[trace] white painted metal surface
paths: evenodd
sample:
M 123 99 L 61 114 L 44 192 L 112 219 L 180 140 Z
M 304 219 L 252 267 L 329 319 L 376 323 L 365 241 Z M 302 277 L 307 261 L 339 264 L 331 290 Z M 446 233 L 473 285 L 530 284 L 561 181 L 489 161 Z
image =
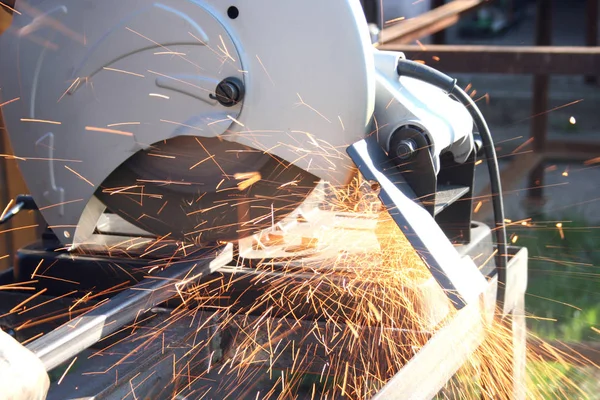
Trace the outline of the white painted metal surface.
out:
M 348 182 L 353 166 L 344 149 L 374 130 L 384 148 L 395 129 L 409 123 L 424 128 L 429 136 L 434 163 L 439 170 L 439 152 L 450 149 L 460 163 L 474 147 L 471 139 L 472 121 L 464 108 L 437 89 L 408 78 L 399 79 L 394 68 L 400 53 L 380 52 L 371 47 L 368 28 L 358 0 L 246 1 L 238 0 L 225 3 L 215 0 L 202 1 L 168 0 L 154 3 L 147 1 L 41 0 L 20 4 L 21 15 L 16 15 L 9 31 L 0 37 L 0 80 L 2 101 L 16 100 L 2 107 L 8 130 L 25 179 L 46 221 L 65 245 L 75 247 L 90 241 L 105 207 L 93 196 L 109 174 L 134 154 L 160 141 L 179 136 L 218 137 L 268 152 L 336 185 Z M 245 99 L 235 107 L 224 107 L 210 97 L 219 81 L 228 77 L 235 77 L 245 82 Z M 227 13 L 231 6 L 237 8 L 239 15 L 234 19 Z
M 158 141 L 181 135 L 218 136 L 268 152 L 295 164 L 322 179 L 344 183 L 350 175 L 351 163 L 344 153 L 345 146 L 364 136 L 369 129 L 374 103 L 374 67 L 368 30 L 358 0 L 246 1 L 204 1 L 166 0 L 161 2 L 108 0 L 98 1 L 39 0 L 17 5 L 22 15 L 15 15 L 11 29 L 0 38 L 0 79 L 3 100 L 19 99 L 3 108 L 9 134 L 27 184 L 49 225 L 62 227 L 56 233 L 65 244 L 84 240 L 90 232 L 77 233 L 84 210 L 106 177 L 134 153 Z M 208 97 L 220 80 L 232 76 L 244 79 L 246 95 L 241 107 L 224 108 Z M 232 20 L 227 13 L 229 7 L 237 7 L 240 16 Z M 322 149 L 314 152 L 316 142 Z

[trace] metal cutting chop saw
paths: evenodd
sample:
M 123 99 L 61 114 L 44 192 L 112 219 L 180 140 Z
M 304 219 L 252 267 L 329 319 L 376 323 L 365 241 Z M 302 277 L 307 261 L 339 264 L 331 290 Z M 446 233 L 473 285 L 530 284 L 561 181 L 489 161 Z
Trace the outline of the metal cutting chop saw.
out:
M 218 274 L 253 274 L 247 260 L 283 259 L 301 264 L 304 260 L 332 256 L 314 244 L 314 233 L 333 225 L 369 230 L 378 224 L 372 217 L 349 221 L 348 216 L 325 210 L 327 188 L 347 186 L 360 171 L 431 272 L 436 283 L 458 310 L 479 302 L 495 279 L 498 304 L 506 304 L 507 267 L 514 258 L 507 249 L 494 151 L 486 124 L 453 80 L 427 67 L 405 60 L 403 54 L 375 50 L 359 0 L 158 1 L 15 1 L 11 27 L 0 38 L 0 103 L 15 99 L 2 108 L 8 133 L 31 196 L 17 200 L 19 208 L 37 208 L 47 224 L 42 241 L 20 250 L 12 278 L 21 282 L 40 274 L 40 265 L 49 265 L 43 275 L 56 278 L 36 283 L 47 295 L 68 297 L 67 292 L 105 291 L 123 282 L 138 283 L 73 321 L 41 336 L 27 345 L 51 370 L 175 295 L 173 280 L 182 287 Z M 471 221 L 474 167 L 479 153 L 488 159 L 497 204 L 495 241 L 488 226 Z M 127 386 L 109 389 L 103 383 L 91 383 L 85 398 L 112 398 Z M 52 388 L 49 395 L 62 399 L 74 383 Z M 300 244 L 286 242 L 285 237 L 302 238 Z M 148 273 L 165 279 L 148 281 Z

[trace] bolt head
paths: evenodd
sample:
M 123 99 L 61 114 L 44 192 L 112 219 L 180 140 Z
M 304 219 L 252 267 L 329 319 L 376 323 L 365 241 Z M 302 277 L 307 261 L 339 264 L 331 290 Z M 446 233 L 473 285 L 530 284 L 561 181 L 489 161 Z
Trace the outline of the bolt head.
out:
M 222 105 L 226 107 L 231 107 L 235 105 L 241 101 L 243 97 L 243 86 L 242 82 L 237 79 L 233 78 L 226 78 L 218 84 L 215 90 L 215 95 L 210 97 L 215 99 Z
M 416 148 L 416 144 L 412 139 L 407 139 L 400 142 L 396 148 L 396 153 L 398 158 L 402 160 L 407 160 L 411 158 L 417 150 Z

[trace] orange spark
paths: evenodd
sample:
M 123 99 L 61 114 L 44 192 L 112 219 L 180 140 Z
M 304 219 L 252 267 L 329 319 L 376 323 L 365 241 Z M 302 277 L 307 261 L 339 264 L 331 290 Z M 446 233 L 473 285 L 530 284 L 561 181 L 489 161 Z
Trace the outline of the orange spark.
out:
M 170 97 L 166 95 L 155 93 L 149 93 L 149 96 L 152 97 L 156 97 L 164 99 L 170 99 Z
M 47 120 L 37 119 L 21 118 L 21 121 L 24 122 L 43 123 L 57 125 L 61 125 L 62 123 L 57 121 Z
M 600 163 L 600 157 L 595 157 L 597 158 L 594 158 L 584 161 L 584 165 L 591 165 Z
M 98 127 L 86 126 L 85 129 L 86 131 L 90 131 L 107 133 L 126 136 L 134 136 L 133 132 L 128 132 L 124 131 L 105 128 Z
M 569 103 L 559 106 L 553 108 L 549 110 L 542 112 L 521 120 L 516 121 L 514 124 L 517 124 L 537 117 L 551 112 L 577 104 L 583 101 L 583 99 L 579 99 Z
M 24 226 L 12 228 L 0 231 L 0 234 L 11 232 L 28 229 L 36 228 L 40 225 L 37 224 L 32 225 Z
M 7 8 L 10 11 L 19 15 L 22 15 L 22 13 L 15 9 L 16 8 L 11 7 L 7 4 L 3 3 L 5 2 L 0 2 L 0 6 Z
M 171 121 L 162 119 L 160 119 L 160 122 L 172 124 L 182 126 L 199 131 L 203 131 L 201 128 L 176 122 Z
M 221 42 L 222 48 L 220 46 L 216 46 L 224 53 L 224 55 L 232 61 L 234 62 L 236 61 L 230 54 L 224 42 L 222 35 L 219 35 L 219 38 Z
M 64 167 L 68 170 L 74 174 L 79 178 L 87 183 L 91 186 L 93 187 L 94 185 L 87 179 L 77 172 L 75 171 L 71 168 L 65 165 Z
M 145 76 L 141 74 L 128 71 L 114 68 L 107 67 L 103 67 L 104 70 L 122 73 L 138 77 L 144 78 Z
M 52 208 L 64 205 L 71 204 L 77 202 L 83 201 L 83 199 L 75 199 L 77 200 L 72 200 L 54 204 L 42 207 L 39 207 L 39 211 L 41 211 Z
M 21 302 L 15 306 L 10 310 L 10 313 L 13 313 L 17 311 L 22 307 L 32 300 L 41 295 L 47 291 L 47 288 L 43 288 L 43 289 L 34 294 Z
M 517 153 L 518 152 L 533 142 L 534 138 L 530 138 L 516 148 L 512 153 L 513 154 Z
M 2 107 L 17 101 L 20 100 L 20 97 L 18 97 L 7 101 L 3 103 L 0 103 L 0 108 L 2 108 Z M 0 4 L 4 4 L 2 3 L 0 3 Z
M 65 370 L 60 378 L 57 383 L 57 385 L 60 385 L 62 381 L 66 375 L 77 359 L 77 355 L 71 362 Z
M 41 332 L 21 342 L 21 346 L 22 344 L 24 346 L 42 336 L 46 333 L 43 332 Z M 1 2 L 0 4 L 2 4 Z
M 242 191 L 246 189 L 262 179 L 260 172 L 250 172 L 248 173 L 239 173 L 234 175 L 235 180 L 244 180 L 237 184 L 238 190 Z
M 137 35 L 162 48 L 166 50 L 167 51 L 171 51 L 170 49 L 163 45 L 151 39 L 132 29 L 128 27 L 125 28 L 125 29 Z M 201 70 L 203 69 L 202 67 L 192 62 L 188 59 L 185 57 L 179 55 L 177 56 Z
M 384 24 L 387 25 L 393 24 L 404 20 L 407 19 L 404 17 L 399 17 L 395 18 L 387 21 L 386 20 Z
M 200 145 L 208 156 L 212 158 L 211 159 L 214 163 L 220 170 L 225 178 L 229 180 L 229 178 L 225 171 L 221 168 L 220 164 L 215 160 L 213 155 L 211 155 L 204 145 L 202 143 L 196 136 L 195 138 L 196 142 Z
M 161 52 L 155 52 L 154 55 L 177 55 L 184 56 L 188 55 L 186 53 L 171 51 L 165 51 Z
M 149 180 L 139 179 L 136 181 L 144 183 L 151 183 L 169 185 L 181 185 L 188 186 L 192 184 L 189 182 L 172 181 L 168 180 Z
M 172 159 L 176 159 L 176 157 L 174 156 L 163 155 L 161 154 L 149 153 L 146 155 L 150 156 L 162 158 Z
M 128 125 L 139 125 L 142 123 L 138 122 L 123 122 L 121 123 L 115 123 L 107 125 L 107 127 L 123 126 Z
M 556 226 L 562 239 L 564 240 L 565 236 L 564 237 L 563 224 L 559 222 L 559 223 L 556 224 Z
M 5 216 L 8 211 L 14 202 L 14 199 L 11 199 L 0 216 L 0 220 L 4 219 Z
M 263 63 L 259 56 L 257 54 L 256 57 L 258 61 L 263 69 L 268 78 L 272 84 L 274 87 L 275 85 L 275 84 L 266 68 Z
M 308 104 L 304 102 L 304 101 L 300 95 L 301 94 L 297 93 L 297 97 L 298 97 L 300 101 L 300 105 L 304 105 L 305 106 L 317 114 L 325 120 L 330 123 L 332 122 L 321 113 L 317 110 Z
M 69 87 L 65 91 L 60 97 L 57 101 L 57 103 L 61 101 L 67 94 L 71 94 L 74 92 L 74 88 L 76 89 L 81 81 L 81 77 L 77 77 Z
M 212 155 L 210 156 L 205 158 L 195 164 L 189 168 L 191 170 L 195 168 L 200 165 L 206 161 L 214 158 L 214 156 Z
M 80 285 L 80 282 L 78 282 L 66 279 L 55 277 L 44 275 L 38 274 L 37 277 L 39 277 L 47 279 L 55 280 L 59 281 L 76 285 Z
M 227 118 L 237 124 L 241 126 L 242 127 L 246 126 L 245 125 L 233 117 L 229 115 L 227 115 Z

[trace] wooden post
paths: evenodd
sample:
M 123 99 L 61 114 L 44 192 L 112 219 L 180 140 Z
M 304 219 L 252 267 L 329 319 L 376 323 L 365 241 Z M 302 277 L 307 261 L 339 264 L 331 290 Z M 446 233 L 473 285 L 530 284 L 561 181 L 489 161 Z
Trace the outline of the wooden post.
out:
M 527 334 L 525 318 L 525 293 L 523 293 L 512 311 L 510 320 L 508 321 L 511 325 L 512 337 L 512 353 L 511 357 L 512 365 L 513 387 L 513 400 L 525 400 L 527 396 L 526 384 L 527 380 L 526 376 L 527 372 L 526 361 L 527 363 Z
M 3 209 L 9 202 L 10 198 L 8 187 L 8 181 L 7 162 L 5 157 L 0 156 L 0 213 Z M 10 265 L 10 257 L 5 257 L 11 254 L 12 244 L 12 236 L 9 234 L 0 234 L 0 271 L 7 269 Z M 1 109 L 0 111 L 0 153 L 5 154 L 7 153 L 5 147 L 5 138 L 7 137 L 7 133 L 5 129 Z
M 587 0 L 586 13 L 586 45 L 592 47 L 598 46 L 598 22 L 599 0 Z M 585 82 L 591 84 L 598 83 L 598 76 L 586 76 Z
M 378 1 L 374 0 L 360 0 L 366 19 L 368 23 L 374 23 L 378 25 L 383 30 L 383 21 L 381 21 L 380 12 L 380 5 Z
M 432 35 L 432 40 L 433 44 L 445 44 L 446 40 L 446 34 L 445 30 L 440 30 Z M 445 4 L 445 0 L 431 0 L 431 8 L 432 10 Z
M 507 11 L 506 9 L 507 14 L 507 18 L 509 22 L 511 25 L 515 22 L 515 5 L 514 0 L 508 0 L 506 1 L 507 7 Z
M 534 75 L 533 84 L 532 114 L 534 117 L 531 124 L 531 136 L 533 139 L 533 148 L 535 152 L 543 152 L 545 147 L 547 132 L 547 118 L 549 87 L 549 76 L 546 74 L 542 75 Z M 551 2 L 544 0 L 537 0 L 536 21 L 536 34 L 535 41 L 537 46 L 550 46 L 552 33 L 552 15 Z M 535 167 L 529 176 L 528 199 L 537 202 L 541 201 L 543 197 L 543 180 L 544 176 L 543 159 L 539 166 Z
M 528 75 L 542 74 L 549 75 L 596 75 L 600 69 L 600 47 L 574 46 L 542 46 L 470 45 L 429 45 L 425 47 L 417 45 L 401 44 L 383 44 L 377 47 L 382 50 L 403 52 L 408 59 L 427 60 L 430 65 L 448 74 L 461 73 L 468 73 Z
M 4 225 L 0 226 L 0 257 L 8 255 L 10 257 L 0 258 L 0 272 L 1 271 L 12 266 L 13 258 L 17 250 L 23 246 L 35 241 L 38 237 L 38 229 L 39 221 L 34 212 L 26 211 L 22 211 L 10 221 Z M 4 209 L 10 200 L 21 194 L 27 194 L 28 190 L 17 164 L 17 160 L 8 158 L 5 155 L 0 161 L 1 165 L 0 186 L 0 213 Z M 14 154 L 9 140 L 0 109 L 0 153 L 10 155 Z M 8 231 L 15 228 L 23 228 L 13 231 Z
M 397 24 L 393 24 L 387 27 L 382 30 L 381 38 L 381 44 L 405 44 L 412 43 L 419 39 L 432 35 L 453 25 L 458 22 L 459 18 L 463 15 L 487 4 L 487 0 L 455 0 L 446 3 L 438 7 L 420 15 Z

